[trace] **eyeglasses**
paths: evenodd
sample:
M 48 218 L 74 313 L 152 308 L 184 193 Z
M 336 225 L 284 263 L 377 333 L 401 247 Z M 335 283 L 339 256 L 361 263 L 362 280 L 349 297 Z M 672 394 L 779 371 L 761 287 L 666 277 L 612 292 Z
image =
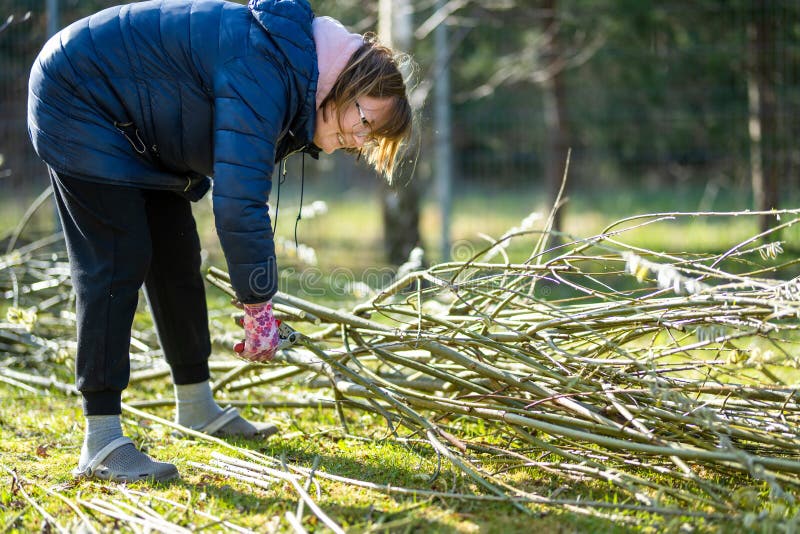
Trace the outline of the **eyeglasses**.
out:
M 369 121 L 366 117 L 358 101 L 354 102 L 360 118 L 360 122 L 353 127 L 353 135 L 360 140 L 362 140 L 362 147 L 371 148 L 377 145 L 377 140 L 374 135 L 372 127 Z

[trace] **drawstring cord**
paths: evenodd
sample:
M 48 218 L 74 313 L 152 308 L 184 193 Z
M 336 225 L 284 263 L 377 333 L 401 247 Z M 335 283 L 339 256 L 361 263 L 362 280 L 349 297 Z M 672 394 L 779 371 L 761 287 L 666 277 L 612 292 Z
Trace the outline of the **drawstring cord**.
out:
M 297 235 L 298 225 L 302 217 L 303 200 L 304 190 L 304 180 L 305 158 L 305 152 L 303 152 L 301 156 L 301 184 L 300 201 L 300 205 L 295 223 L 294 232 L 295 247 L 299 248 L 298 238 Z
M 282 172 L 280 177 L 278 181 L 278 185 L 276 203 L 274 217 L 273 232 L 273 236 L 277 235 L 276 234 L 278 221 L 278 213 L 279 209 L 280 199 L 281 184 L 285 181 L 287 173 L 286 166 L 286 157 L 282 161 Z
M 295 247 L 299 249 L 298 234 L 298 225 L 302 218 L 302 211 L 304 195 L 305 154 L 303 151 L 301 158 L 301 180 L 300 205 L 296 219 L 294 229 L 294 235 Z M 273 232 L 273 236 L 275 236 L 277 231 L 279 207 L 280 203 L 280 197 L 281 185 L 286 179 L 287 174 L 286 161 L 287 157 L 282 160 L 282 171 L 278 183 L 277 194 L 274 217 Z

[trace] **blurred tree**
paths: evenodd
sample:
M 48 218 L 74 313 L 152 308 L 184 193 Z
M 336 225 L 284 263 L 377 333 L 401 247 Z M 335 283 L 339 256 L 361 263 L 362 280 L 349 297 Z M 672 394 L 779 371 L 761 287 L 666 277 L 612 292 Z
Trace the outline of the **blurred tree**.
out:
M 465 102 L 481 100 L 492 101 L 497 112 L 497 101 L 501 99 L 502 89 L 516 86 L 534 96 L 524 101 L 518 97 L 504 99 L 508 104 L 499 108 L 515 116 L 528 116 L 531 100 L 540 99 L 538 137 L 535 133 L 538 128 L 524 128 L 513 144 L 494 143 L 489 150 L 495 152 L 499 149 L 525 153 L 540 152 L 543 163 L 542 175 L 547 195 L 546 204 L 553 205 L 559 192 L 564 174 L 567 151 L 571 145 L 568 112 L 569 107 L 565 71 L 578 66 L 589 59 L 600 44 L 600 39 L 576 35 L 568 19 L 560 10 L 558 0 L 542 0 L 536 4 L 521 2 L 468 2 L 464 0 L 450 0 L 446 16 L 453 20 L 458 13 L 464 13 L 459 22 L 462 27 L 473 29 L 471 39 L 479 45 L 461 67 L 462 83 L 474 76 L 475 87 L 465 89 L 462 84 L 461 101 Z M 503 28 L 503 45 L 499 46 L 494 37 L 499 27 Z M 554 228 L 559 228 L 561 213 L 559 209 L 554 222 Z
M 797 93 L 800 86 L 800 5 L 796 2 L 748 2 L 741 0 L 734 5 L 746 14 L 747 53 L 744 59 L 749 111 L 748 131 L 750 142 L 750 166 L 754 209 L 769 210 L 780 207 L 786 207 L 787 193 L 796 190 L 800 165 L 800 149 L 796 142 L 800 131 L 795 118 L 800 110 L 800 97 Z M 775 216 L 765 215 L 761 217 L 761 230 L 765 231 L 777 224 Z
M 557 231 L 561 229 L 562 211 L 556 204 L 564 179 L 566 157 L 571 144 L 567 113 L 568 103 L 563 70 L 566 64 L 566 58 L 559 29 L 560 23 L 557 0 L 543 0 L 543 32 L 546 37 L 541 54 L 543 63 L 548 72 L 542 76 L 543 113 L 546 126 L 547 142 L 544 158 L 545 162 L 544 178 L 548 195 L 547 204 L 555 208 L 552 223 L 552 229 Z
M 581 136 L 578 145 L 591 161 L 607 161 L 606 171 L 649 186 L 672 187 L 685 183 L 691 176 L 717 172 L 731 161 L 729 155 L 741 153 L 747 147 L 740 130 L 745 95 L 743 83 L 736 75 L 743 44 L 731 30 L 736 24 L 737 12 L 728 12 L 715 0 L 696 2 L 676 0 L 667 4 L 648 0 L 633 0 L 577 2 L 563 1 L 562 11 L 580 31 L 596 30 L 603 44 L 580 68 L 564 73 L 570 82 L 570 108 L 574 129 Z
M 753 202 L 755 210 L 769 210 L 778 206 L 777 172 L 779 155 L 776 151 L 777 121 L 777 100 L 775 79 L 776 74 L 774 44 L 777 22 L 772 11 L 765 9 L 761 4 L 747 24 L 748 47 L 746 75 L 748 89 L 750 149 Z M 761 217 L 761 230 L 766 231 L 771 225 L 773 218 L 766 216 Z
M 24 182 L 29 161 L 41 168 L 40 163 L 35 158 L 26 134 L 25 122 L 27 87 L 27 75 L 31 61 L 42 45 L 46 36 L 46 19 L 40 15 L 42 9 L 35 3 L 18 0 L 0 0 L 0 59 L 0 151 L 3 155 L 0 173 L 3 186 L 15 187 Z
M 384 244 L 387 260 L 394 265 L 400 265 L 407 261 L 412 250 L 420 244 L 421 239 L 419 227 L 420 213 L 420 187 L 418 181 L 405 177 L 399 177 L 393 186 L 383 188 L 381 196 L 382 204 Z M 411 53 L 413 40 L 412 4 L 410 0 L 379 0 L 379 36 L 382 42 L 402 52 Z

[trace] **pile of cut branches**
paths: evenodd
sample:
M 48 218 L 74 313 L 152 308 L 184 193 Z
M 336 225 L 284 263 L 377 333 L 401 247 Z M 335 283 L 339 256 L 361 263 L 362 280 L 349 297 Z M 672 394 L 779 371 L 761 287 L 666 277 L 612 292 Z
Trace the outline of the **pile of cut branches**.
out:
M 302 333 L 300 344 L 283 352 L 266 374 L 264 366 L 225 358 L 217 361 L 215 388 L 230 395 L 246 390 L 252 399 L 266 385 L 300 383 L 330 390 L 330 395 L 316 399 L 337 410 L 347 435 L 359 435 L 359 428 L 348 416 L 349 411 L 365 411 L 385 421 L 388 439 L 420 440 L 472 479 L 483 497 L 515 503 L 559 506 L 593 514 L 608 508 L 678 516 L 738 517 L 747 524 L 767 516 L 783 519 L 795 513 L 800 482 L 800 400 L 797 393 L 800 334 L 800 282 L 797 258 L 784 259 L 781 242 L 769 240 L 800 221 L 800 209 L 774 212 L 786 221 L 721 253 L 659 253 L 625 243 L 625 232 L 682 217 L 746 217 L 756 213 L 705 213 L 644 215 L 619 221 L 597 236 L 548 248 L 549 230 L 514 229 L 466 261 L 450 262 L 409 273 L 348 311 L 337 310 L 282 292 L 274 297 L 276 311 Z M 0 366 L 0 379 L 28 383 L 15 367 L 22 362 L 14 355 L 63 348 L 63 342 L 37 332 L 50 327 L 41 314 L 56 302 L 68 304 L 64 290 L 41 297 L 27 334 L 8 322 L 0 325 L 0 340 L 7 355 Z M 2 289 L 16 298 L 62 276 L 62 256 L 50 267 L 36 263 L 30 247 L 2 258 Z M 504 474 L 519 469 L 536 469 L 563 480 L 561 495 L 541 495 L 517 486 Z M 617 502 L 588 498 L 577 489 L 592 479 L 601 481 L 627 497 Z M 509 243 L 529 240 L 533 252 L 523 261 L 510 261 Z M 208 281 L 234 297 L 226 272 L 211 268 Z M 256 481 L 265 464 L 235 464 L 237 475 Z M 140 355 L 153 355 L 154 337 L 137 336 Z M 143 380 L 166 372 L 143 368 L 133 378 Z M 20 284 L 21 268 L 28 280 L 41 280 Z

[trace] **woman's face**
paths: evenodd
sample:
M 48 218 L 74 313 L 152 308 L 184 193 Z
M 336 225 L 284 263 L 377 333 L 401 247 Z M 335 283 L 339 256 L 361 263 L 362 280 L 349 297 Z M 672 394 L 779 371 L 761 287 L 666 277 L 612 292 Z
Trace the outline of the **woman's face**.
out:
M 383 125 L 389 112 L 392 102 L 392 98 L 378 98 L 366 96 L 357 98 L 356 103 L 343 110 L 331 109 L 326 120 L 321 108 L 317 110 L 315 132 L 313 140 L 314 144 L 326 153 L 330 154 L 339 148 L 359 148 L 372 140 L 372 133 L 379 125 Z

